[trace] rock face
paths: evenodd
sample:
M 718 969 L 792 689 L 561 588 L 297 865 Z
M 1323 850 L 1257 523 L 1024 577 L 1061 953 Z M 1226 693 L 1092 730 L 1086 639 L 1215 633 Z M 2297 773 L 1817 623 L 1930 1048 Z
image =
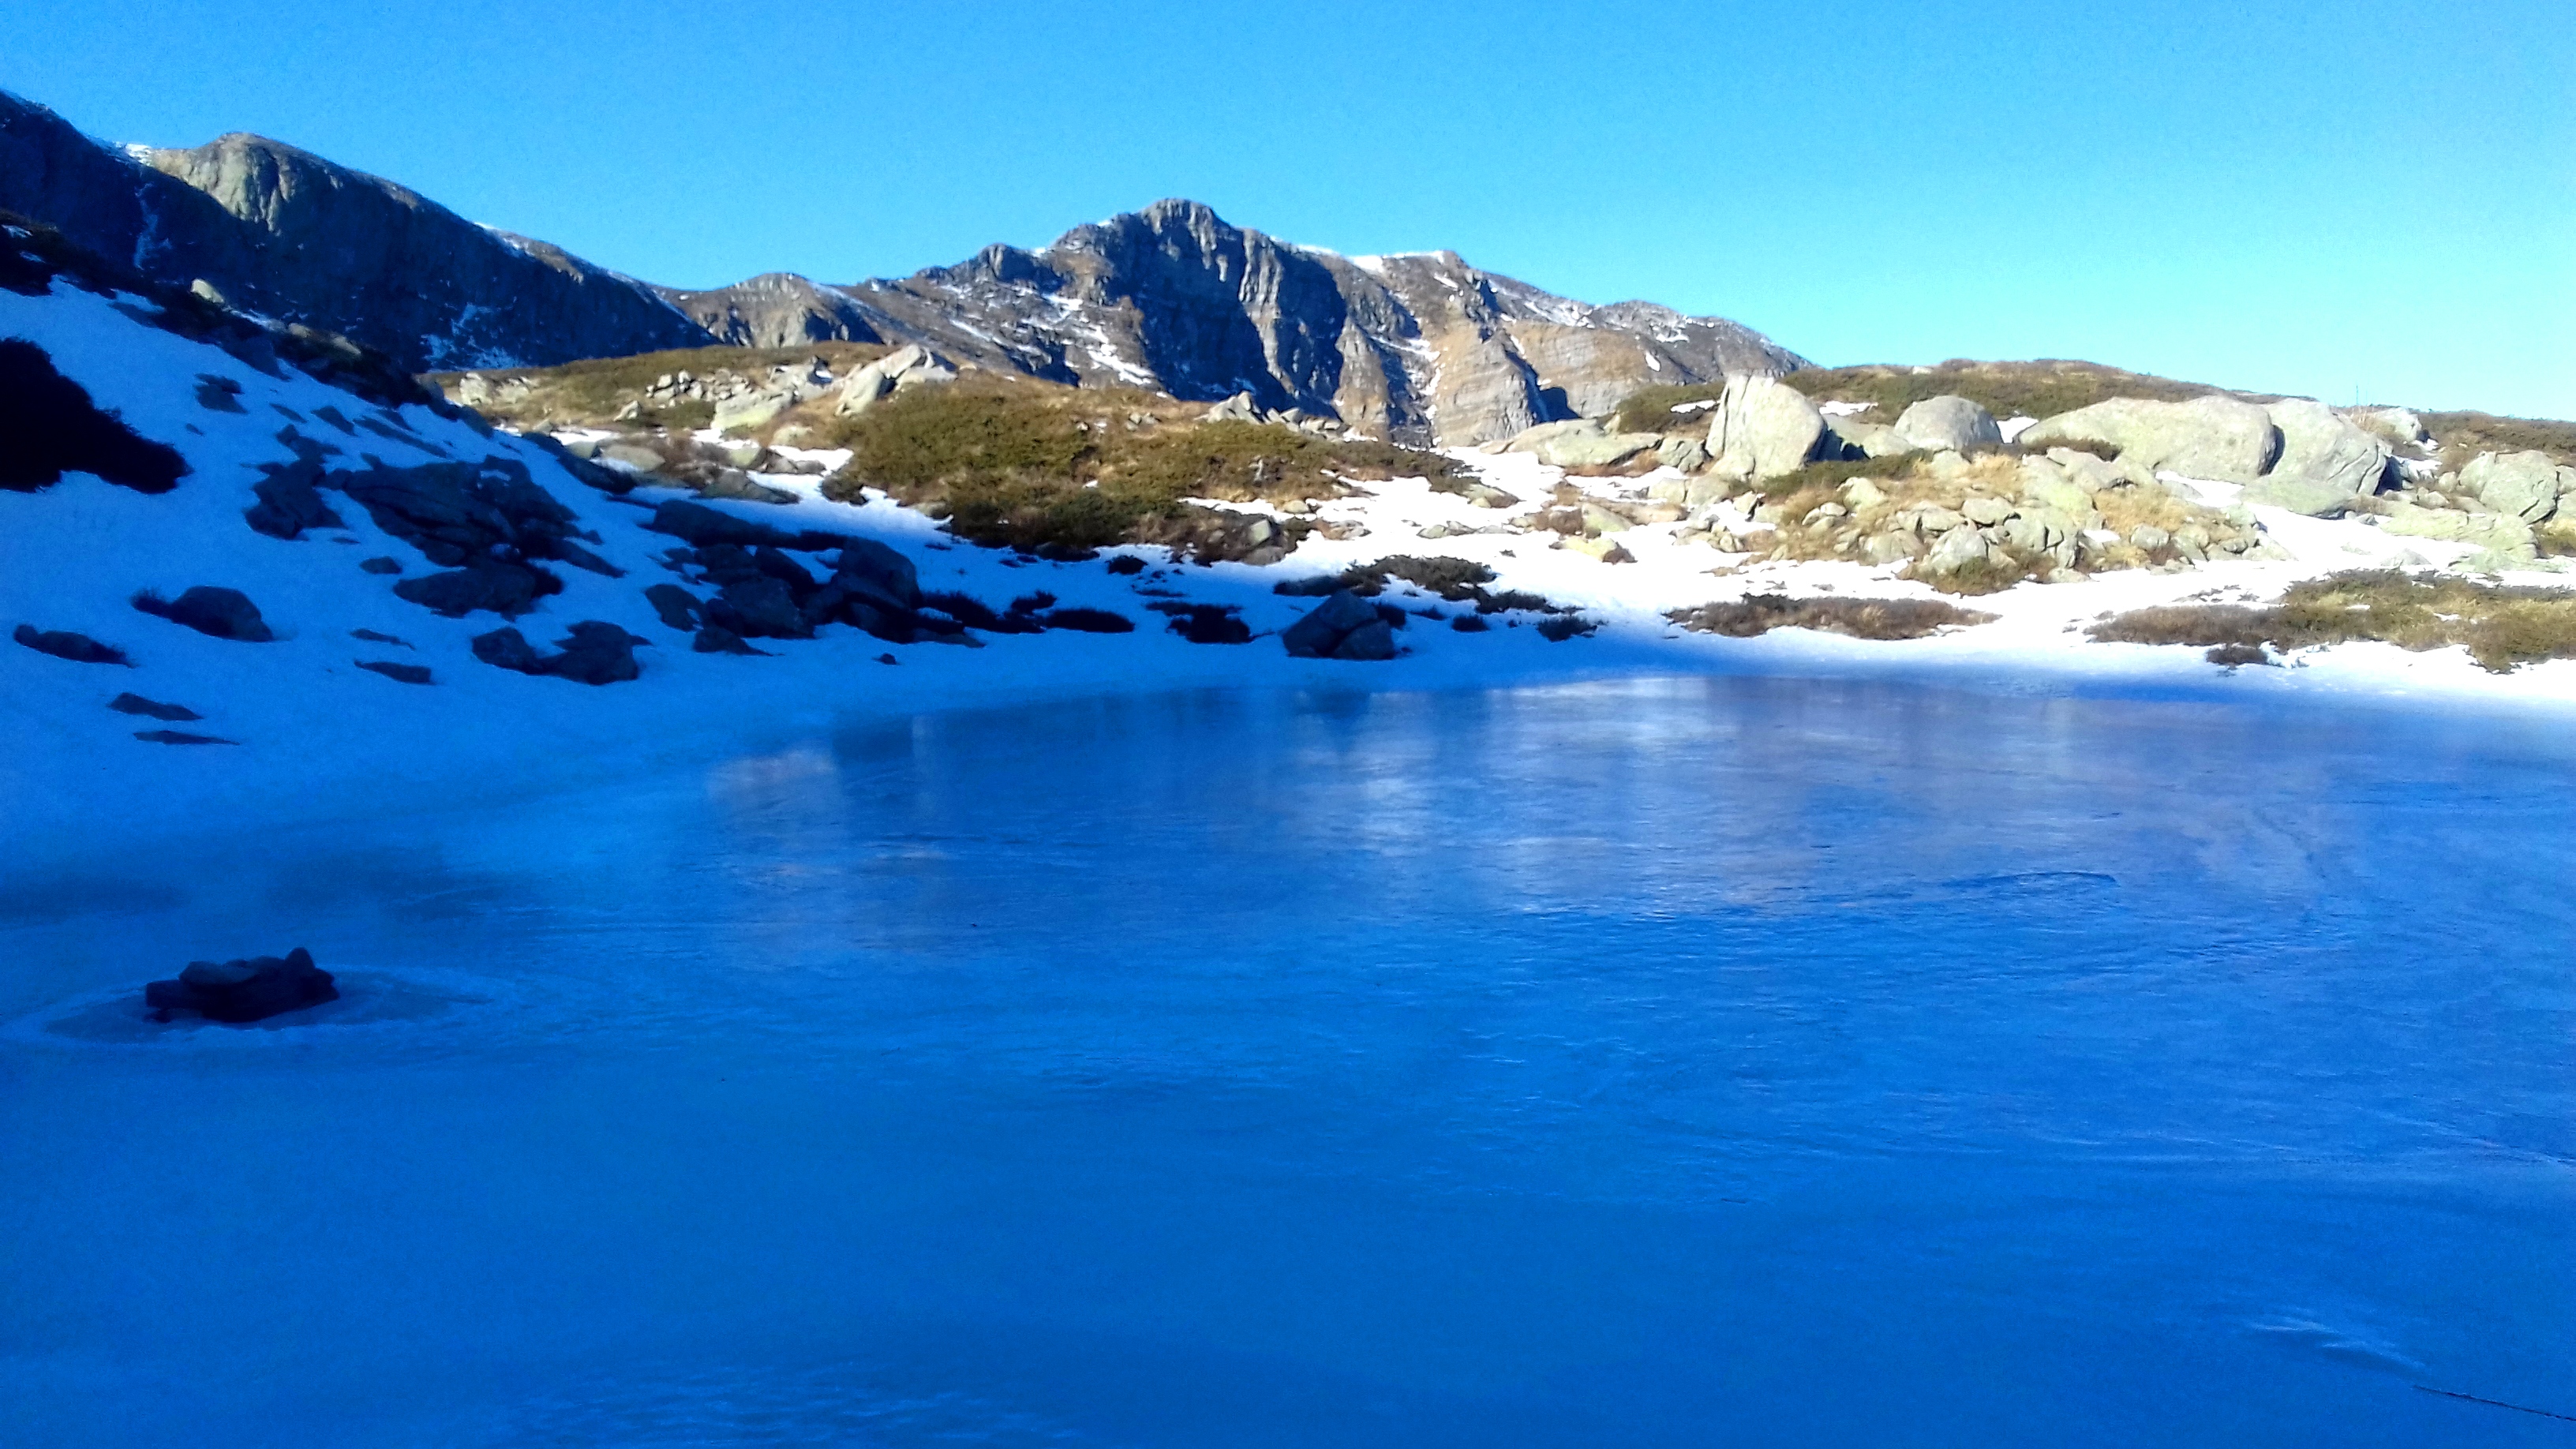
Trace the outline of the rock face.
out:
M 2321 403 L 2303 398 L 2269 404 L 2263 409 L 2282 437 L 2282 451 L 2269 473 L 2249 486 L 2244 501 L 2271 505 L 2313 516 L 2328 516 L 2343 511 L 2354 498 L 2376 492 L 2386 474 L 2391 455 L 2387 443 Z
M 2283 438 L 2264 407 L 2214 394 L 2180 403 L 2117 398 L 2043 420 L 2021 434 L 2017 441 L 2023 447 L 2042 447 L 2051 442 L 2098 442 L 2117 446 L 2123 460 L 2193 478 L 2251 484 L 2282 456 Z
M 1730 378 L 1713 413 L 1707 448 L 1714 472 L 1728 477 L 1758 481 L 1794 471 L 1817 456 L 1826 434 L 1824 416 L 1806 396 L 1766 375 Z
M 1909 406 L 1892 426 L 1895 433 L 1909 446 L 1927 451 L 1954 450 L 1964 452 L 1974 448 L 2000 447 L 2004 439 L 1995 418 L 1982 406 L 1964 397 L 1946 395 L 1924 399 Z
M 283 958 L 261 957 L 219 963 L 206 961 L 190 962 L 177 979 L 151 982 L 145 987 L 145 1005 L 163 1022 L 186 1014 L 229 1023 L 253 1022 L 339 998 L 333 975 L 317 968 L 309 952 L 299 946 Z
M 1594 307 L 1478 270 L 1448 251 L 1350 258 L 1231 226 L 1202 204 L 1175 199 L 1068 232 L 1038 252 L 994 245 L 959 265 L 836 288 L 778 272 L 712 291 L 655 289 L 535 241 L 481 228 L 404 188 L 274 141 L 237 133 L 193 149 L 128 152 L 94 142 L 43 107 L 0 93 L 0 206 L 60 227 L 73 241 L 183 289 L 197 282 L 232 306 L 347 335 L 417 370 L 534 365 L 722 343 L 774 347 L 828 339 L 917 344 L 963 362 L 1069 382 L 1155 387 L 1186 399 L 1213 401 L 1248 391 L 1261 410 L 1336 418 L 1359 433 L 1407 444 L 1463 445 L 1508 438 L 1540 422 L 1605 413 L 1638 387 L 1788 371 L 1804 361 L 1737 323 L 1634 301 Z
M 0 92 L 0 206 L 57 226 L 73 241 L 105 256 L 126 259 L 152 279 L 184 288 L 202 278 L 232 306 L 340 333 L 392 355 L 410 369 L 552 363 L 708 343 L 708 332 L 650 288 L 539 242 L 484 229 L 399 186 L 264 138 L 237 133 L 189 150 L 146 150 L 134 155 L 96 143 L 44 108 Z
M 995 245 L 962 264 L 838 288 L 772 275 L 719 291 L 666 293 L 685 312 L 726 340 L 773 347 L 826 338 L 914 342 L 960 361 L 1072 383 L 1144 386 L 1211 403 L 1245 393 L 1258 411 L 1336 417 L 1356 432 L 1414 445 L 1464 445 L 1509 438 L 1539 423 L 1607 412 L 1635 389 L 1655 382 L 1696 383 L 1738 373 L 1777 374 L 1805 363 L 1742 325 L 1639 302 L 1590 307 L 1475 268 L 1447 251 L 1358 258 L 1297 246 L 1228 223 L 1202 204 L 1171 200 L 1071 231 L 1037 252 Z

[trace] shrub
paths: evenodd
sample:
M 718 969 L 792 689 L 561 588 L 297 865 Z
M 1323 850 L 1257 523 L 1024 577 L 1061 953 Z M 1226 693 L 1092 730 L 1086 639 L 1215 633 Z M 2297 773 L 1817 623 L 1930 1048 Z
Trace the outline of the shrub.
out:
M 2576 422 L 2502 417 L 2480 412 L 2466 411 L 2419 414 L 2427 428 L 2444 447 L 2445 466 L 2454 469 L 2480 452 L 2540 451 L 2548 455 L 2561 466 L 2576 466 Z
M 1831 491 L 1856 478 L 1895 479 L 1909 475 L 1922 460 L 1912 454 L 1885 457 L 1811 462 L 1797 469 L 1752 485 L 1768 499 L 1785 499 L 1811 487 Z
M 1740 637 L 1755 637 L 1775 628 L 1794 627 L 1838 633 L 1861 639 L 1892 640 L 1922 638 L 1943 628 L 1988 623 L 1995 617 L 1936 600 L 1899 600 L 1829 597 L 1793 599 L 1777 594 L 1761 594 L 1738 601 L 1670 611 L 1666 617 L 1687 630 Z
M 2097 641 L 2190 645 L 2241 650 L 2267 644 L 2278 651 L 2356 640 L 2377 640 L 2415 651 L 2458 645 L 2481 666 L 2498 674 L 2540 659 L 2576 657 L 2576 591 L 2494 585 L 2437 576 L 2415 577 L 2392 571 L 2363 571 L 2294 584 L 2274 606 L 2178 605 L 2133 611 L 2095 625 L 2088 633 Z

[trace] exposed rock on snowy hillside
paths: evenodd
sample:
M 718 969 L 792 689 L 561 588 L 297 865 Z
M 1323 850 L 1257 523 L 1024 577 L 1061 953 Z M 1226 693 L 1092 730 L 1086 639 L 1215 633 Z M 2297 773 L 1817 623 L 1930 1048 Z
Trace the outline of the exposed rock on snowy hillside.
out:
M 115 149 L 92 140 L 43 107 L 0 92 L 0 207 L 48 223 L 91 252 L 125 261 L 153 280 L 184 287 L 201 280 L 231 306 L 341 334 L 396 357 L 408 369 L 559 361 L 701 343 L 706 333 L 649 288 L 547 245 L 475 225 L 405 188 L 265 138 L 236 134 L 185 150 Z

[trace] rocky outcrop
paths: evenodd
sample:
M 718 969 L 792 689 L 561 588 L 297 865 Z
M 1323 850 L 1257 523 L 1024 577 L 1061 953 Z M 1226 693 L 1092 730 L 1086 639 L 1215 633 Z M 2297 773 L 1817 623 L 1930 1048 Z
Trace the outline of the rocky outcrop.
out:
M 2152 470 L 2169 471 L 2189 478 L 2250 484 L 2270 469 L 2282 454 L 2282 435 L 2263 406 L 2211 394 L 2182 403 L 2118 398 L 2043 420 L 2022 433 L 2016 441 L 2025 448 L 2063 442 L 2098 442 L 2119 448 L 2121 456 Z
M 130 263 L 152 280 L 183 288 L 201 279 L 230 306 L 343 334 L 391 355 L 409 369 L 537 364 L 706 344 L 707 331 L 646 286 L 546 245 L 478 226 L 400 186 L 261 137 L 234 133 L 194 149 L 124 151 L 93 142 L 43 107 L 0 93 L 0 206 L 54 225 L 79 246 Z
M 954 366 L 936 353 L 918 345 L 908 345 L 860 369 L 843 384 L 836 399 L 836 411 L 843 415 L 859 414 L 884 397 L 911 387 L 953 381 L 957 375 Z
M 557 653 L 542 656 L 516 628 L 499 628 L 470 640 L 471 652 L 482 662 L 523 674 L 557 677 L 595 686 L 639 678 L 640 667 L 632 655 L 635 646 L 648 642 L 611 623 L 593 620 L 571 624 L 566 637 L 557 641 Z
M 1657 382 L 1704 383 L 1737 373 L 1779 374 L 1804 361 L 1738 324 L 1638 302 L 1590 307 L 1472 267 L 1450 252 L 1352 258 L 1290 244 L 1226 222 L 1205 206 L 1177 199 L 1069 232 L 1038 252 L 994 245 L 960 265 L 832 289 L 774 275 L 715 292 L 672 294 L 684 311 L 732 339 L 779 346 L 822 337 L 915 342 L 962 362 L 1070 383 L 1150 387 L 1210 403 L 1247 392 L 1258 413 L 1331 417 L 1357 432 L 1410 444 L 1463 445 L 1505 439 L 1539 423 L 1607 412 L 1635 389 Z
M 66 473 L 87 473 L 146 494 L 168 492 L 189 470 L 185 459 L 171 446 L 142 437 L 118 417 L 96 407 L 86 390 L 57 371 L 48 353 L 29 340 L 0 339 L 0 460 L 0 489 L 30 493 L 58 483 Z M 7 176 L 6 145 L 0 145 L 0 179 Z
M 1713 414 L 1707 445 L 1712 471 L 1725 477 L 1759 481 L 1791 472 L 1817 457 L 1826 433 L 1824 418 L 1814 404 L 1801 393 L 1767 376 L 1744 376 L 1728 380 Z
M 2355 498 L 2376 493 L 2386 475 L 2391 454 L 2387 443 L 2321 403 L 2305 399 L 2289 399 L 2267 405 L 2264 410 L 2282 438 L 2282 451 L 2269 472 L 2249 486 L 2243 500 L 2313 516 L 2331 516 L 2345 511 Z
M 145 987 L 145 1006 L 162 1022 L 189 1015 L 234 1024 L 258 1021 L 337 999 L 339 995 L 333 976 L 317 967 L 309 952 L 300 946 L 283 958 L 263 957 L 220 962 L 200 961 L 190 963 L 175 980 L 153 981 Z
M 2483 453 L 2466 465 L 2457 476 L 2456 489 L 2477 499 L 2488 510 L 2534 524 L 2549 518 L 2558 510 L 2560 498 L 2576 490 L 2576 468 L 2560 467 L 2550 455 L 2533 450 L 2506 454 Z
M 2000 447 L 2004 439 L 1995 419 L 1984 407 L 1964 397 L 1948 395 L 1923 399 L 1907 407 L 1893 425 L 1893 430 L 1908 446 L 1926 451 L 1959 450 Z

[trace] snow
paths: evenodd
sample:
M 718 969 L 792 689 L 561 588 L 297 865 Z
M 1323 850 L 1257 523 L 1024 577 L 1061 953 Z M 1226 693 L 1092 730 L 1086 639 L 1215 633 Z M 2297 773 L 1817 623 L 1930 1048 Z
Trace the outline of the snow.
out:
M 998 606 L 1032 589 L 1137 619 L 1134 635 L 993 636 L 980 648 L 888 645 L 839 626 L 759 660 L 696 654 L 641 599 L 672 540 L 643 529 L 655 489 L 620 502 L 573 483 L 534 445 L 410 408 L 402 420 L 427 443 L 457 457 L 518 456 L 602 539 L 596 551 L 629 572 L 622 581 L 560 568 L 566 588 L 516 624 L 541 647 L 578 619 L 607 619 L 649 639 L 642 679 L 601 689 L 513 674 L 474 661 L 466 643 L 502 622 L 487 615 L 448 621 L 398 599 L 357 561 L 387 554 L 416 576 L 429 566 L 343 498 L 344 535 L 280 542 L 243 525 L 258 463 L 285 461 L 278 405 L 302 412 L 304 434 L 397 463 L 428 457 L 363 431 L 347 437 L 315 419 L 315 408 L 366 409 L 297 373 L 273 380 L 208 347 L 135 324 L 100 299 L 65 288 L 44 299 L 0 294 L 0 335 L 26 336 L 145 435 L 182 446 L 196 468 L 172 493 L 151 498 L 78 475 L 37 494 L 0 493 L 0 527 L 19 566 L 0 573 L 0 622 L 78 631 L 130 649 L 139 669 L 79 665 L 0 645 L 0 842 L 23 853 L 77 849 L 198 819 L 277 820 L 516 792 L 746 749 L 839 722 L 1022 699 L 1242 685 L 1437 688 L 1670 672 L 1912 677 L 2007 691 L 2127 688 L 2510 708 L 2576 704 L 2576 663 L 2554 662 L 2490 676 L 2456 650 L 2414 655 L 2383 645 L 2344 646 L 2224 677 L 2192 650 L 2084 643 L 2080 626 L 2103 614 L 2230 588 L 2265 597 L 2295 580 L 2360 565 L 2440 555 L 2445 546 L 2258 509 L 2257 519 L 2294 558 L 2165 574 L 2130 572 L 1965 601 L 1997 622 L 1924 640 L 1888 644 L 1790 630 L 1747 641 L 1681 633 L 1665 611 L 1762 592 L 1930 598 L 1929 588 L 1856 563 L 1759 564 L 1674 539 L 1675 524 L 1619 534 L 1636 563 L 1605 566 L 1535 533 L 1419 534 L 1500 526 L 1543 505 L 1564 475 L 1524 455 L 1453 454 L 1520 504 L 1485 510 L 1415 479 L 1368 485 L 1314 515 L 1360 532 L 1340 542 L 1313 535 L 1284 564 L 1163 567 L 1132 580 L 1088 564 L 1027 563 L 948 540 L 932 520 L 878 498 L 857 506 L 824 501 L 813 477 L 764 477 L 799 496 L 793 506 L 721 505 L 766 522 L 872 535 L 912 553 L 928 589 L 961 589 Z M 1245 647 L 1195 646 L 1162 631 L 1140 586 L 1240 608 L 1255 631 L 1283 628 L 1311 605 L 1272 587 L 1394 554 L 1463 557 L 1602 622 L 1595 638 L 1551 645 L 1525 627 L 1462 635 L 1426 618 L 1405 631 L 1406 658 L 1383 666 L 1291 659 L 1266 639 Z M 143 587 L 174 593 L 200 583 L 243 589 L 285 638 L 262 646 L 214 640 L 135 612 L 126 600 Z M 193 707 L 229 746 L 169 747 L 132 737 L 153 723 L 104 709 L 121 691 Z M 235 379 L 246 414 L 207 411 L 192 398 L 198 373 Z M 434 686 L 407 687 L 353 666 L 384 657 L 431 667 Z M 360 627 L 409 640 L 407 651 L 354 641 Z M 1588 482 L 1638 493 L 1649 480 Z

